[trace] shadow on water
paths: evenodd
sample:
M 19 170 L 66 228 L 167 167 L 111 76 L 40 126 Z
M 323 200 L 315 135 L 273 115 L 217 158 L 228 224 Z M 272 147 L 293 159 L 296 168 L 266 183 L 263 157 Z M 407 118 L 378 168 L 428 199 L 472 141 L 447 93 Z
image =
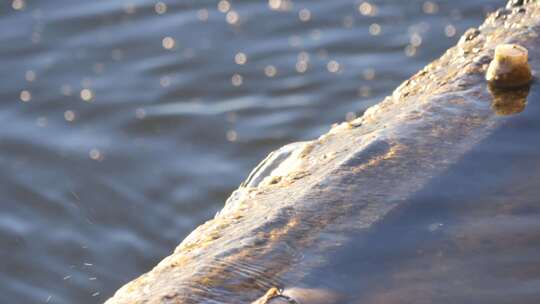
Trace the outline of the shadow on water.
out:
M 444 174 L 434 179 L 428 186 L 386 217 L 371 230 L 357 233 L 351 244 L 328 256 L 328 265 L 317 271 L 303 282 L 306 286 L 330 288 L 348 296 L 347 303 L 491 303 L 537 303 L 540 295 L 540 210 L 538 181 L 540 177 L 540 143 L 537 139 L 540 131 L 540 87 L 534 86 L 512 91 L 494 91 L 491 106 L 503 122 L 502 126 L 474 148 Z

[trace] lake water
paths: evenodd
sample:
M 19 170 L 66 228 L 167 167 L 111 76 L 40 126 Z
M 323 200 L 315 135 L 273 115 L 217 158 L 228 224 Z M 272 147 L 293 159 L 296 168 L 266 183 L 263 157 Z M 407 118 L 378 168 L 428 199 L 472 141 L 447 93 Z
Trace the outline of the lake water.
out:
M 327 131 L 332 123 L 353 118 L 389 94 L 395 87 L 455 43 L 467 28 L 481 24 L 487 12 L 505 4 L 503 0 L 403 1 L 393 0 L 364 1 L 221 1 L 191 0 L 179 1 L 61 0 L 49 1 L 11 0 L 0 3 L 0 118 L 4 126 L 0 130 L 0 303 L 103 303 L 120 286 L 149 269 L 169 253 L 195 227 L 211 217 L 221 208 L 227 197 L 267 153 L 287 143 L 314 138 Z M 539 179 L 538 144 L 530 145 L 540 127 L 535 120 L 540 108 L 531 103 L 522 114 L 507 118 L 509 127 L 497 132 L 445 175 L 434 181 L 429 193 L 419 193 L 417 201 L 389 218 L 396 230 L 376 232 L 389 237 L 383 246 L 379 237 L 362 257 L 382 273 L 394 273 L 391 286 L 409 286 L 411 295 L 433 281 L 451 297 L 458 290 L 502 286 L 538 299 L 539 268 L 530 267 L 538 248 L 538 211 L 533 198 L 540 194 L 534 182 Z M 509 303 L 513 293 L 492 294 L 493 303 Z M 444 282 L 450 268 L 464 277 L 460 282 Z M 350 267 L 351 258 L 345 251 L 334 269 Z M 486 279 L 466 268 L 471 266 L 498 274 Z M 366 301 L 390 303 L 394 294 L 388 292 Z M 358 285 L 367 288 L 378 282 L 356 277 Z M 404 258 L 397 270 L 387 265 L 398 255 Z M 508 268 L 493 270 L 488 262 L 499 261 Z M 412 249 L 427 252 L 423 260 L 410 254 Z M 528 245 L 525 250 L 513 251 L 507 248 Z M 432 206 L 434 200 L 440 201 L 439 209 Z M 426 264 L 443 266 L 422 269 Z M 495 234 L 500 242 L 488 241 Z M 415 279 L 419 284 L 402 284 Z

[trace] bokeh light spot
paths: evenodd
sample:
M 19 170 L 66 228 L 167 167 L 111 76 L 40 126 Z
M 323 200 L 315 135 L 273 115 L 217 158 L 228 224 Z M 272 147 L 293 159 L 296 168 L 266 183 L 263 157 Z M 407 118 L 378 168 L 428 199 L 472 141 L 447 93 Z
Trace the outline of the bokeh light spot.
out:
M 92 102 L 94 97 L 94 96 L 93 92 L 89 89 L 84 89 L 80 91 L 80 95 L 81 99 L 87 102 Z
M 162 46 L 164 49 L 171 50 L 175 47 L 176 43 L 174 39 L 172 37 L 168 36 L 162 39 Z
M 267 77 L 275 77 L 277 73 L 277 71 L 276 67 L 272 65 L 269 65 L 265 67 L 264 72 Z
M 380 35 L 382 29 L 380 25 L 376 23 L 374 23 L 370 25 L 369 29 L 369 33 L 374 36 Z
M 31 100 L 32 96 L 30 92 L 31 91 L 26 90 L 22 90 L 20 93 L 20 100 L 23 102 L 29 102 Z
M 75 112 L 71 110 L 68 110 L 64 112 L 64 119 L 69 122 L 73 122 L 76 118 L 76 116 Z
M 166 13 L 167 11 L 167 5 L 163 2 L 160 1 L 156 3 L 154 7 L 155 12 L 160 15 Z
M 234 58 L 235 63 L 239 65 L 243 65 L 246 64 L 247 60 L 247 57 L 245 53 L 241 52 L 240 52 L 236 54 Z
M 234 74 L 231 79 L 231 83 L 235 86 L 241 86 L 243 83 L 243 77 L 239 74 Z

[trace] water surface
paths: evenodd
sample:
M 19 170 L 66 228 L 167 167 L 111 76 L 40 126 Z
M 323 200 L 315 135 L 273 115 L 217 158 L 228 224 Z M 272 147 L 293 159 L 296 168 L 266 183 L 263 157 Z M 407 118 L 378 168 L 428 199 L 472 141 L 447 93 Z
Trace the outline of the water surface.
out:
M 480 25 L 486 12 L 504 4 L 502 0 L 454 1 L 370 1 L 368 6 L 361 1 L 283 1 L 279 8 L 276 1 L 174 1 L 66 0 L 44 1 L 17 0 L 0 3 L 0 99 L 0 120 L 0 193 L 3 201 L 0 216 L 0 303 L 96 303 L 104 301 L 120 286 L 149 269 L 170 252 L 193 228 L 216 214 L 229 194 L 268 152 L 292 141 L 311 139 L 327 131 L 332 123 L 353 118 L 381 99 L 428 62 L 440 56 L 468 27 Z M 474 184 L 452 184 L 477 169 L 458 170 L 442 180 L 437 199 L 443 207 L 433 210 L 433 198 L 403 209 L 404 216 L 396 216 L 396 227 L 438 227 L 437 222 L 456 230 L 433 238 L 433 245 L 465 235 L 503 229 L 488 203 L 504 189 L 510 194 L 525 193 L 524 202 L 534 194 L 534 166 L 524 158 L 510 167 L 496 166 L 507 161 L 508 155 L 490 153 L 480 166 L 493 168 L 496 181 L 473 176 Z M 524 155 L 534 160 L 538 150 L 526 145 L 538 127 L 528 115 L 517 122 L 508 121 L 521 130 L 518 137 L 504 133 L 482 149 L 511 153 L 517 159 Z M 363 253 L 373 269 L 383 269 L 393 255 L 406 256 L 407 247 L 391 247 L 396 234 L 389 230 L 371 253 Z M 518 212 L 515 217 L 500 219 L 512 227 L 534 228 L 536 224 Z M 407 230 L 400 230 L 409 247 L 423 234 L 406 235 Z M 414 270 L 420 259 L 403 260 L 404 266 Z M 463 165 L 470 168 L 485 151 L 480 151 Z M 508 246 L 512 246 L 509 229 L 500 233 Z M 444 192 L 449 189 L 462 189 L 463 197 Z M 429 254 L 425 263 L 436 260 L 437 255 Z M 524 266 L 530 256 L 523 252 Z M 481 222 L 471 219 L 478 212 Z M 342 266 L 349 261 L 344 253 Z M 491 284 L 479 279 L 479 284 Z

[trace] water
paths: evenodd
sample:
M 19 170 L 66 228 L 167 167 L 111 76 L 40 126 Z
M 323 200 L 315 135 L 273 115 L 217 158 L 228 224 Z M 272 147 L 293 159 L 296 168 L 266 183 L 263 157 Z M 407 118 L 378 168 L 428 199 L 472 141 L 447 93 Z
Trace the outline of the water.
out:
M 0 3 L 0 96 L 3 102 L 0 107 L 0 192 L 3 198 L 0 219 L 0 303 L 100 303 L 110 296 L 119 286 L 151 268 L 174 248 L 189 232 L 221 208 L 227 196 L 268 152 L 289 142 L 314 138 L 326 131 L 332 123 L 359 115 L 432 59 L 441 55 L 469 27 L 480 24 L 486 12 L 502 5 L 504 1 L 372 1 L 376 8 L 363 6 L 363 16 L 354 1 L 294 1 L 291 10 L 272 10 L 267 1 L 185 1 L 86 1 L 64 0 L 35 2 L 17 0 Z M 414 271 L 419 264 L 448 265 L 461 271 L 476 260 L 494 248 L 501 251 L 491 259 L 510 259 L 502 249 L 534 241 L 535 222 L 534 187 L 538 149 L 528 146 L 539 127 L 534 121 L 535 107 L 531 106 L 508 122 L 511 127 L 494 135 L 474 153 L 430 188 L 438 191 L 419 194 L 419 203 L 403 208 L 393 219 L 401 234 L 391 231 L 375 232 L 387 235 L 386 244 L 402 237 L 395 247 L 375 246 L 363 256 L 376 269 L 396 272 L 393 285 L 415 292 L 434 281 L 444 285 L 445 272 L 435 267 Z M 538 277 L 534 271 L 516 271 L 530 264 L 534 248 L 530 247 L 504 270 L 515 280 L 494 282 L 469 275 L 461 286 L 522 283 Z M 411 246 L 426 253 L 423 259 L 410 255 L 399 269 L 384 269 L 396 255 L 407 257 Z M 502 238 L 490 248 L 474 243 L 490 232 Z M 444 255 L 446 264 L 434 249 L 439 245 L 452 246 L 454 254 Z M 380 295 L 370 301 L 391 301 L 392 293 Z M 501 202 L 506 198 L 520 201 L 514 209 Z M 348 267 L 350 259 L 345 251 L 340 267 Z M 482 168 L 493 168 L 493 173 L 473 175 Z M 509 159 L 519 159 L 511 167 L 499 166 Z M 476 249 L 476 255 L 458 255 L 464 250 Z M 356 281 L 365 288 L 376 281 Z M 458 241 L 471 235 L 480 236 L 468 242 Z M 419 236 L 427 236 L 430 242 L 420 243 Z M 410 284 L 410 280 L 421 277 L 419 285 Z M 494 200 L 502 203 L 494 208 L 488 203 Z M 432 207 L 434 195 L 441 207 Z M 533 284 L 518 285 L 535 291 Z M 448 189 L 460 189 L 459 196 Z

